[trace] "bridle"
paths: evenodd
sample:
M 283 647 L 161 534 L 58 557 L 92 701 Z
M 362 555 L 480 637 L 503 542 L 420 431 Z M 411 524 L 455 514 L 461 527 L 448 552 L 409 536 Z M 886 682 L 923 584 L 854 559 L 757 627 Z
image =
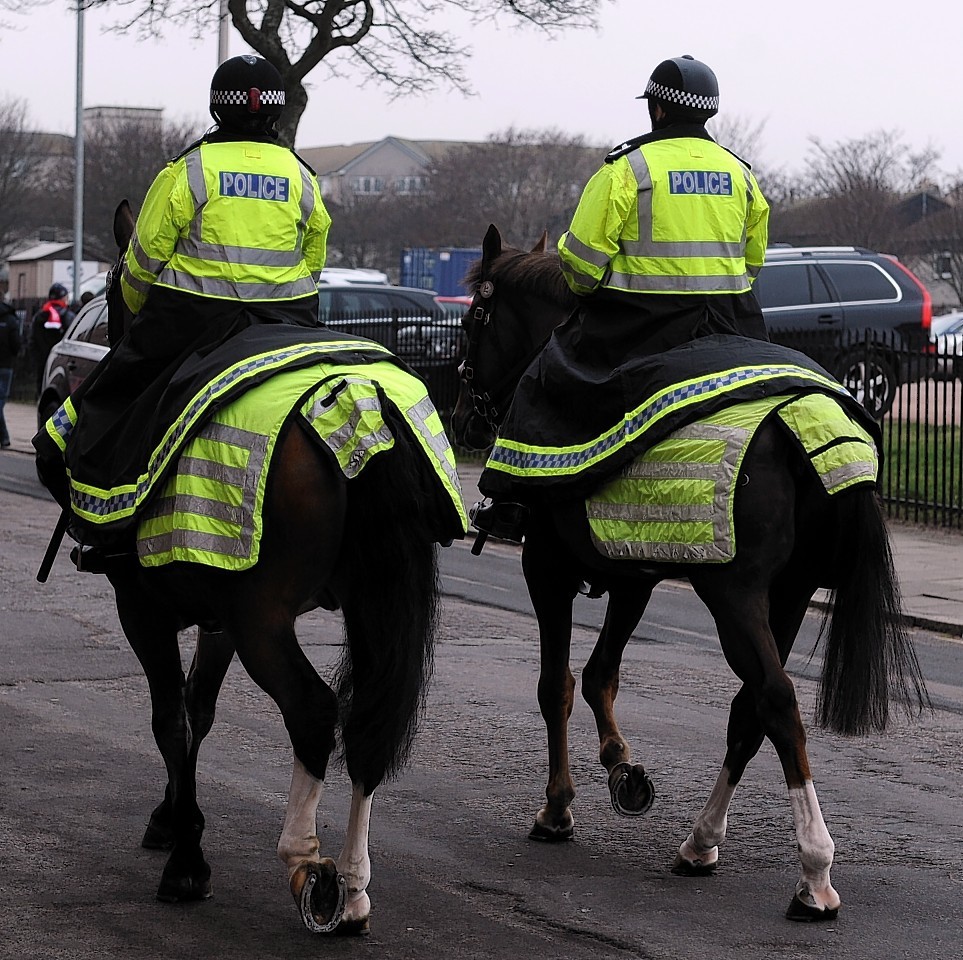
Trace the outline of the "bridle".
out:
M 495 297 L 495 283 L 487 278 L 479 283 L 468 313 L 473 321 L 467 345 L 465 358 L 460 368 L 460 375 L 467 387 L 475 415 L 483 420 L 492 433 L 496 433 L 514 393 L 515 388 L 522 374 L 542 348 L 544 340 L 537 343 L 530 342 L 518 361 L 505 368 L 503 372 L 488 389 L 480 389 L 477 380 L 477 359 L 483 331 L 493 334 L 497 347 L 503 347 L 499 333 L 505 331 L 497 329 L 494 323 Z M 502 348 L 501 353 L 509 353 Z

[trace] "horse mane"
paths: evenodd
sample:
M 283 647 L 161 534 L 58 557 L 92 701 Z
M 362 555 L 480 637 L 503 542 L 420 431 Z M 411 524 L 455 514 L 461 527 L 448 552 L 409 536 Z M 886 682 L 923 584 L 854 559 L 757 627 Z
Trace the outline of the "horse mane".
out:
M 568 285 L 563 276 L 558 255 L 539 252 L 526 252 L 506 247 L 489 265 L 488 279 L 508 284 L 511 288 L 523 288 L 527 294 L 564 306 L 574 306 L 577 298 Z M 473 262 L 463 280 L 472 294 L 476 293 L 482 280 L 483 260 Z

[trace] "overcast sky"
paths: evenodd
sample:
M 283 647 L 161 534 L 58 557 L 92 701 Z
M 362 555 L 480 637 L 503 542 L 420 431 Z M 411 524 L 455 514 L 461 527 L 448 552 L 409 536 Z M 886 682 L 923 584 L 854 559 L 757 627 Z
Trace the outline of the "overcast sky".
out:
M 722 112 L 765 127 L 754 166 L 802 169 L 813 135 L 830 144 L 880 130 L 897 131 L 911 149 L 938 149 L 944 172 L 963 171 L 960 50 L 963 33 L 963 4 L 956 0 L 917 0 L 913 3 L 809 0 L 805 3 L 729 4 L 697 0 L 662 5 L 641 0 L 600 0 L 599 32 L 568 32 L 551 41 L 535 30 L 491 24 L 466 28 L 463 39 L 475 49 L 468 71 L 477 95 L 467 98 L 449 91 L 392 101 L 372 83 L 360 90 L 350 79 L 330 80 L 323 64 L 311 76 L 310 103 L 299 128 L 298 147 L 376 140 L 388 135 L 416 139 L 481 140 L 508 127 L 560 130 L 604 147 L 649 129 L 643 101 L 635 101 L 657 61 L 688 52 L 712 66 L 720 81 Z M 201 41 L 173 31 L 151 42 L 101 32 L 112 19 L 102 12 L 86 13 L 84 104 L 164 107 L 167 119 L 205 121 L 210 77 L 217 61 L 217 35 Z M 3 17 L 21 29 L 0 31 L 0 99 L 27 100 L 32 128 L 65 133 L 74 132 L 76 21 L 69 0 L 56 0 L 20 18 Z M 248 52 L 232 30 L 230 55 Z

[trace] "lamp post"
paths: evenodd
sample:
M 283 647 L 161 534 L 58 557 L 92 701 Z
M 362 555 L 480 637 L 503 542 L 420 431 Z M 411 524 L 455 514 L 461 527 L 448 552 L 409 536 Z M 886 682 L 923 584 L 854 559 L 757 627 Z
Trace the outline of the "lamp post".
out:
M 77 0 L 76 75 L 75 164 L 74 212 L 73 273 L 73 301 L 79 301 L 82 276 L 83 248 L 84 167 L 83 91 L 84 43 L 84 10 L 82 0 Z
M 228 56 L 228 29 L 230 20 L 228 8 L 228 0 L 220 0 L 219 12 L 218 53 L 218 66 L 226 60 Z

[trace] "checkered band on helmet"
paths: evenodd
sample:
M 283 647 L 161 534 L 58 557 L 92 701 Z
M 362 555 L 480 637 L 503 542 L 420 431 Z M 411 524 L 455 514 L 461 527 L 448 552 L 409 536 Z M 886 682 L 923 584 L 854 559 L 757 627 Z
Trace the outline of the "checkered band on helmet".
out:
M 243 55 L 228 59 L 218 67 L 211 81 L 210 100 L 210 110 L 215 119 L 221 122 L 253 121 L 260 118 L 280 117 L 286 102 L 283 81 L 279 72 L 274 66 L 262 58 L 251 55 Z
M 719 87 L 715 74 L 707 65 L 687 55 L 662 61 L 654 70 L 640 98 L 653 99 L 674 106 L 698 118 L 707 119 L 719 111 Z
M 644 94 L 646 98 L 650 97 L 683 106 L 697 109 L 719 111 L 719 96 L 707 96 L 674 89 L 650 80 L 646 86 Z
M 250 90 L 227 90 L 219 91 L 211 90 L 211 105 L 231 105 L 247 107 L 250 94 Z M 262 90 L 260 94 L 260 103 L 267 105 L 279 105 L 283 107 L 285 103 L 285 94 L 283 90 Z

